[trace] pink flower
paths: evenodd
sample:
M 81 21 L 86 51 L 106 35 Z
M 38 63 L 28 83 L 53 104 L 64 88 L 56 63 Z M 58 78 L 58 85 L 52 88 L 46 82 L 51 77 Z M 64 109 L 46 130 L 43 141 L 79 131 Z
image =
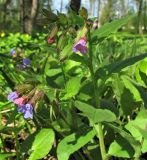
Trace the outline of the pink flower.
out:
M 73 50 L 74 52 L 78 52 L 78 51 L 82 53 L 82 54 L 86 54 L 87 52 L 86 39 L 87 38 L 82 38 L 73 46 Z
M 51 44 L 55 42 L 55 40 L 53 36 L 52 38 L 48 38 L 47 42 L 48 40 L 48 44 Z
M 25 104 L 26 100 L 27 99 L 23 97 L 19 97 L 21 98 L 16 99 L 12 102 L 15 102 L 13 103 L 19 105 L 20 106 Z

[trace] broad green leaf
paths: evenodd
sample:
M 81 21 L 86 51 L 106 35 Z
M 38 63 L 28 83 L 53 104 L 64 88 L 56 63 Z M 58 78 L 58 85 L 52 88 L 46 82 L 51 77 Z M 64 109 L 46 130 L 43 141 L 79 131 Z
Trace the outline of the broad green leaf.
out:
M 80 66 L 81 64 L 82 63 L 71 60 L 66 60 L 64 63 L 64 71 L 67 72 L 71 70 L 72 68 Z
M 70 98 L 74 96 L 79 92 L 81 85 L 81 77 L 73 77 L 75 78 L 71 78 L 66 84 L 65 92 L 66 90 L 66 92 L 63 98 L 61 99 L 65 100 Z
M 134 157 L 139 154 L 141 149 L 141 145 L 139 141 L 138 141 L 132 136 L 130 135 L 132 134 L 130 134 L 121 128 L 112 124 L 108 123 L 110 124 L 106 123 L 105 125 L 107 125 L 111 128 L 117 133 L 120 135 L 129 142 L 129 143 L 133 148 L 135 152 Z
M 0 160 L 5 160 L 10 157 L 12 157 L 16 155 L 16 153 L 0 153 Z
M 98 37 L 99 38 L 106 37 L 113 33 L 117 32 L 117 30 L 127 23 L 133 18 L 136 16 L 132 15 L 131 16 L 127 16 L 121 19 L 115 20 L 109 23 L 104 24 L 103 26 L 98 29 L 93 31 L 92 34 L 92 38 Z
M 131 120 L 125 127 L 132 135 L 135 139 L 141 141 L 142 139 L 142 132 L 139 131 L 146 130 L 147 122 L 147 118 L 146 114 L 147 116 L 147 111 L 143 109 L 143 110 L 140 111 L 135 119 L 136 120 Z
M 147 64 L 147 58 L 146 58 L 140 62 L 137 66 L 136 70 L 136 74 L 135 74 L 137 81 L 143 85 L 145 88 L 147 85 L 147 79 L 146 81 L 147 77 L 147 66 L 146 68 Z
M 105 78 L 109 76 L 113 73 L 117 73 L 124 68 L 130 66 L 143 59 L 146 57 L 147 57 L 147 53 L 145 53 L 143 54 L 129 58 L 121 61 L 110 64 L 98 69 L 95 74 L 96 78 L 98 79 L 100 77 L 105 77 Z
M 109 155 L 117 157 L 129 158 L 133 157 L 134 151 L 133 149 L 128 142 L 124 139 L 120 137 L 118 138 L 116 139 L 118 140 L 116 140 L 110 145 L 108 153 Z
M 82 130 L 76 133 L 74 133 L 68 136 L 62 140 L 61 141 L 58 146 L 57 149 L 57 154 L 58 160 L 68 160 L 71 154 L 72 154 L 78 150 L 86 144 L 95 136 L 96 132 L 94 130 L 82 129 L 80 129 Z
M 140 98 L 140 94 L 136 87 L 132 84 L 126 76 L 121 76 L 121 80 L 122 79 L 124 84 L 126 88 L 130 90 L 130 91 L 133 95 L 135 100 L 138 101 L 142 101 L 141 96 Z
M 35 135 L 33 143 L 31 148 L 32 152 L 29 158 L 29 160 L 35 160 L 40 159 L 44 157 L 48 154 L 52 147 L 54 140 L 55 136 L 53 130 L 51 129 L 43 129 L 36 135 Z
M 110 111 L 111 110 L 103 109 L 97 109 L 88 104 L 78 101 L 75 102 L 75 107 L 79 109 L 81 111 L 82 111 L 84 116 L 88 117 L 89 120 L 94 123 L 103 122 L 111 122 L 116 120 L 116 118 L 115 114 Z
M 46 75 L 50 77 L 54 76 L 62 72 L 61 68 L 56 68 L 58 69 L 49 69 L 46 71 Z

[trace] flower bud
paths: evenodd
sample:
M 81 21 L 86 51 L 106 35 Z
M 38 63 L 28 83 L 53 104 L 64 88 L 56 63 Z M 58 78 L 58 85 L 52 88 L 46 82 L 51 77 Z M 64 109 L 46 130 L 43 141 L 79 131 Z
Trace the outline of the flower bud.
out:
M 48 44 L 51 44 L 55 42 L 55 40 L 53 36 L 52 38 L 48 38 L 47 42 L 48 40 Z
M 26 93 L 33 89 L 33 85 L 29 84 L 20 84 L 22 85 L 17 85 L 15 88 L 16 91 L 20 94 Z
M 29 102 L 30 103 L 34 105 L 44 96 L 44 92 L 39 90 L 36 90 L 34 95 Z

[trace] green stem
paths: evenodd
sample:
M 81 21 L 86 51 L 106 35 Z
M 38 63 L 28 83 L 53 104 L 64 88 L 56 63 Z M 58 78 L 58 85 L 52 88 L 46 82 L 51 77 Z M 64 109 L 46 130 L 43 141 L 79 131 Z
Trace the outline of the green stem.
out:
M 63 63 L 64 62 L 60 62 L 62 73 L 64 80 L 64 88 L 66 85 L 66 77 L 64 72 Z
M 15 136 L 16 148 L 16 160 L 20 160 L 20 150 L 19 149 L 20 147 L 18 139 L 18 134 L 16 129 L 14 132 Z M 14 127 L 16 127 L 16 123 L 14 119 Z
M 91 40 L 90 30 L 88 30 L 88 34 L 89 48 L 89 67 L 88 65 L 90 72 L 93 84 L 95 98 L 96 108 L 99 108 L 100 106 L 100 104 L 99 95 L 97 91 L 98 91 L 97 82 L 95 78 L 93 66 L 93 53 L 92 49 Z M 108 160 L 108 158 L 106 152 L 104 141 L 103 129 L 102 128 L 102 123 L 98 123 L 98 127 L 97 128 L 94 124 L 94 127 L 97 133 L 98 133 L 97 136 L 99 140 L 100 148 L 102 159 L 103 160 Z
M 3 148 L 3 151 L 6 152 L 5 145 L 3 138 L 0 132 L 0 137 Z

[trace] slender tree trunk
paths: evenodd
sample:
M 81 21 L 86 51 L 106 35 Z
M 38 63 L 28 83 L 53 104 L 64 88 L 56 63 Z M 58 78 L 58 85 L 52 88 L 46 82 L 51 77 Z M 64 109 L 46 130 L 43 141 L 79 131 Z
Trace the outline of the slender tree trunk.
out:
M 146 33 L 147 29 L 147 1 L 145 1 L 144 4 L 144 30 Z
M 98 0 L 98 7 L 97 18 L 99 22 L 100 14 L 100 8 L 101 2 L 102 1 Z
M 24 34 L 25 33 L 31 34 L 33 29 L 34 23 L 36 19 L 38 8 L 38 0 L 20 0 L 20 16 L 21 30 Z
M 141 22 L 142 12 L 143 0 L 140 0 L 139 4 L 138 17 L 138 33 L 141 34 L 142 34 L 142 26 Z
M 3 18 L 3 26 L 5 29 L 6 25 L 6 21 L 7 13 L 7 8 L 11 1 L 10 0 L 6 0 L 6 2 L 4 4 L 3 9 L 4 13 Z
M 24 17 L 24 0 L 20 0 L 19 2 L 20 4 L 19 3 L 20 7 L 20 29 L 21 33 L 24 33 L 24 19 L 23 21 Z
M 72 10 L 76 12 L 78 15 L 79 8 L 80 10 L 81 0 L 71 0 L 70 6 Z
M 32 0 L 32 3 L 31 14 L 29 18 L 28 25 L 28 33 L 31 34 L 33 29 L 34 23 L 36 19 L 38 8 L 38 0 Z

